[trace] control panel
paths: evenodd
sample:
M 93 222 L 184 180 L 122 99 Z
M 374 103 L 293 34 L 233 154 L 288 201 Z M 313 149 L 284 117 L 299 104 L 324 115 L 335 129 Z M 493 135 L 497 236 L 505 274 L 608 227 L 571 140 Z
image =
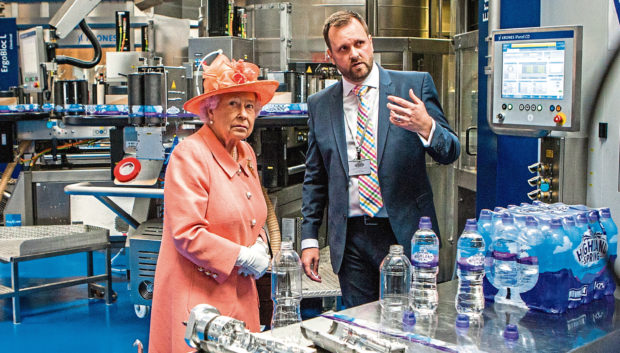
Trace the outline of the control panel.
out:
M 492 105 L 492 124 L 497 127 L 565 131 L 579 131 L 580 119 L 582 26 L 563 26 L 562 27 L 526 28 L 493 31 L 492 42 L 493 53 L 492 90 L 493 94 Z
M 25 93 L 35 93 L 42 92 L 45 85 L 45 79 L 42 64 L 47 61 L 46 58 L 44 43 L 43 30 L 40 26 L 23 31 L 19 33 L 19 53 L 20 65 L 23 81 L 23 88 Z

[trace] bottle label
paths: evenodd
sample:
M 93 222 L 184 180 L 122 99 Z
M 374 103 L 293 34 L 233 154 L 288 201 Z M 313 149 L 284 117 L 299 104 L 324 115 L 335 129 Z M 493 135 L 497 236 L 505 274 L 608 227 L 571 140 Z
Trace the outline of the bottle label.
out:
M 600 232 L 593 232 L 589 230 L 583 234 L 581 243 L 573 251 L 574 258 L 580 265 L 588 267 L 593 265 L 606 258 L 608 245 L 604 234 Z
M 418 267 L 429 268 L 438 266 L 438 251 L 437 247 L 433 246 L 419 246 L 417 251 L 413 252 L 411 256 L 411 261 L 414 267 Z
M 466 257 L 460 257 L 458 260 L 458 265 L 459 269 L 469 271 L 480 271 L 484 270 L 485 257 L 483 253 L 479 253 L 472 256 Z
M 493 258 L 498 260 L 507 261 L 516 261 L 517 257 L 517 254 L 506 252 L 497 251 L 493 251 Z

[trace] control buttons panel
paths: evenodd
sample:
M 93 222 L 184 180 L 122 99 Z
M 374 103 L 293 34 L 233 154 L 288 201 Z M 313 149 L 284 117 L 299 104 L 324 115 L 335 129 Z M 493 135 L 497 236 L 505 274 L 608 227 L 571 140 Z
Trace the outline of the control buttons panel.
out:
M 492 31 L 490 44 L 492 60 L 490 73 L 492 84 L 490 88 L 491 95 L 489 123 L 497 134 L 519 135 L 522 131 L 527 135 L 538 136 L 544 131 L 580 131 L 581 95 L 581 62 L 583 27 L 577 26 L 501 29 Z
M 529 103 L 520 103 L 518 106 L 518 112 L 529 112 L 525 115 L 528 122 L 536 120 L 545 122 L 548 125 L 552 123 L 559 127 L 564 126 L 568 119 L 566 113 L 562 112 L 562 106 L 559 104 L 553 104 L 549 106 L 549 111 L 543 111 L 543 104 Z M 497 122 L 504 122 L 513 108 L 513 103 L 501 103 L 501 112 L 495 116 Z

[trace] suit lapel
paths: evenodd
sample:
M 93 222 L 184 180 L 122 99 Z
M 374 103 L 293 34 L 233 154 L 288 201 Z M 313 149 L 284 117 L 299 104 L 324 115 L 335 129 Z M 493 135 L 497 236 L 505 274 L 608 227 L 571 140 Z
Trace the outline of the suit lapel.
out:
M 331 117 L 331 121 L 338 152 L 345 172 L 348 176 L 347 147 L 346 140 L 343 104 L 343 89 L 342 82 L 339 82 L 335 88 L 333 93 L 330 97 L 331 101 L 329 105 L 330 109 L 329 116 Z
M 379 99 L 378 122 L 378 127 L 377 158 L 377 165 L 380 166 L 383 152 L 386 144 L 387 137 L 391 124 L 389 120 L 389 110 L 387 107 L 388 102 L 387 95 L 394 95 L 394 87 L 389 76 L 388 72 L 379 66 L 378 65 L 380 76 Z

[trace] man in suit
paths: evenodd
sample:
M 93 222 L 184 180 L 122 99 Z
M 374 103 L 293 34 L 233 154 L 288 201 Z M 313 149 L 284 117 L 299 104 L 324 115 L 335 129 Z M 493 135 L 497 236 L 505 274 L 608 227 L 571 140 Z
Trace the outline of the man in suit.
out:
M 345 307 L 352 307 L 376 300 L 379 296 L 379 265 L 388 252 L 389 246 L 397 243 L 404 246 L 406 254 L 410 254 L 410 242 L 421 216 L 431 216 L 434 230 L 438 233 L 432 191 L 425 167 L 426 152 L 438 163 L 449 164 L 458 158 L 460 150 L 458 139 L 445 119 L 432 78 L 428 73 L 385 70 L 373 61 L 373 44 L 365 22 L 358 13 L 342 10 L 330 16 L 325 22 L 323 33 L 328 48 L 327 53 L 342 75 L 344 80 L 308 98 L 309 123 L 308 148 L 302 199 L 302 261 L 305 273 L 311 280 L 322 281 L 318 272 L 319 257 L 318 234 L 325 206 L 328 205 L 327 226 L 331 261 L 334 272 L 338 274 Z

